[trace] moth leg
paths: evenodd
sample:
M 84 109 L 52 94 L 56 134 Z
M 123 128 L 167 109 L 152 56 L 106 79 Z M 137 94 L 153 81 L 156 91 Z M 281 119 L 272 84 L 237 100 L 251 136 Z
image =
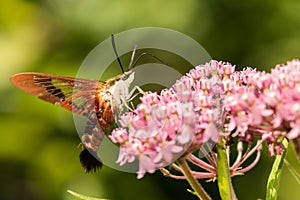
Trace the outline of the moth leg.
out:
M 124 103 L 125 107 L 131 111 L 133 111 L 134 107 L 133 103 L 132 102 L 132 101 L 136 96 L 140 94 L 144 94 L 145 93 L 139 86 L 135 85 L 134 87 L 129 93 L 127 100 L 122 97 L 121 98 L 122 102 Z M 131 109 L 130 106 L 126 103 L 128 102 L 130 102 L 131 106 Z M 134 93 L 137 89 L 138 93 L 134 94 Z
M 123 96 L 120 96 L 121 101 L 122 103 L 128 110 L 133 111 L 134 107 L 131 101 L 138 95 L 140 94 L 144 94 L 145 92 L 138 86 L 134 86 L 134 87 L 129 93 L 125 99 Z M 130 107 L 128 104 L 129 101 L 131 103 L 129 104 L 133 107 Z M 135 91 L 138 91 L 138 93 L 134 94 Z
M 128 96 L 127 102 L 128 101 L 132 101 L 137 95 L 141 94 L 145 94 L 145 93 L 139 86 L 135 85 L 134 87 L 130 92 Z M 139 93 L 134 94 L 134 92 L 137 90 Z
M 131 108 L 127 103 L 127 102 L 131 100 L 126 100 L 122 97 L 121 96 L 121 101 L 122 101 L 124 106 L 129 110 L 132 112 L 134 107 Z M 132 106 L 132 101 L 131 104 Z
M 132 102 L 130 102 L 132 108 L 134 109 L 134 106 Z

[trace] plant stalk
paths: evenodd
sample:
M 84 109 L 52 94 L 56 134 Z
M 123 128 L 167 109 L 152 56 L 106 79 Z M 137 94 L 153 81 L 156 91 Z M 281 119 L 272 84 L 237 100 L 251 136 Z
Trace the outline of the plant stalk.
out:
M 182 170 L 182 172 L 186 178 L 190 185 L 193 189 L 198 198 L 202 200 L 211 200 L 211 199 L 204 189 L 202 187 L 195 177 L 193 176 L 189 167 L 186 161 L 185 157 L 183 157 L 178 160 L 178 163 Z

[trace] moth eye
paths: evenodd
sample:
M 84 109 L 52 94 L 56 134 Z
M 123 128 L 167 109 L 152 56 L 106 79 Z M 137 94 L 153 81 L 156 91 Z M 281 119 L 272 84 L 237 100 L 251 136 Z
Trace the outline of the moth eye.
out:
M 124 74 L 123 78 L 121 79 L 124 80 L 128 79 L 128 78 L 130 74 Z

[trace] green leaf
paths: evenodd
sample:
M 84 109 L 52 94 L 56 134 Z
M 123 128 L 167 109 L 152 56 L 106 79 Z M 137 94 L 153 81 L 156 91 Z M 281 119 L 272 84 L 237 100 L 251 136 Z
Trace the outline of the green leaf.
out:
M 267 185 L 266 200 L 273 200 L 277 199 L 279 183 L 281 175 L 285 157 L 286 155 L 286 151 L 284 151 L 282 155 L 277 155 L 273 164 L 272 169 L 269 176 Z M 283 143 L 286 148 L 288 144 L 288 143 L 285 139 L 283 142 Z
M 229 169 L 228 162 L 225 150 L 222 143 L 221 143 L 217 145 L 217 152 L 218 156 L 217 163 L 218 176 L 217 174 L 218 186 L 221 198 L 224 200 L 228 200 L 235 199 L 235 194 L 233 194 L 230 192 L 234 190 L 232 189 L 231 191 L 232 186 Z
M 90 197 L 77 193 L 70 190 L 67 191 L 67 192 L 76 197 L 82 200 L 108 200 L 106 199 L 102 199 L 98 198 Z

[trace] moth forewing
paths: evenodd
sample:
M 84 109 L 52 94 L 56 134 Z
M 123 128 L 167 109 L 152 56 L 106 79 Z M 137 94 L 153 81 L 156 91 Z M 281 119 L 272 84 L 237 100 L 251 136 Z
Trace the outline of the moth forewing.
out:
M 95 92 L 99 87 L 103 87 L 106 83 L 94 80 L 80 79 L 70 77 L 53 75 L 34 72 L 27 72 L 13 75 L 10 79 L 13 84 L 22 90 L 45 101 L 49 102 L 53 104 L 59 105 L 64 108 L 81 115 L 88 115 L 93 103 L 95 102 Z M 78 104 L 79 101 L 82 104 Z

